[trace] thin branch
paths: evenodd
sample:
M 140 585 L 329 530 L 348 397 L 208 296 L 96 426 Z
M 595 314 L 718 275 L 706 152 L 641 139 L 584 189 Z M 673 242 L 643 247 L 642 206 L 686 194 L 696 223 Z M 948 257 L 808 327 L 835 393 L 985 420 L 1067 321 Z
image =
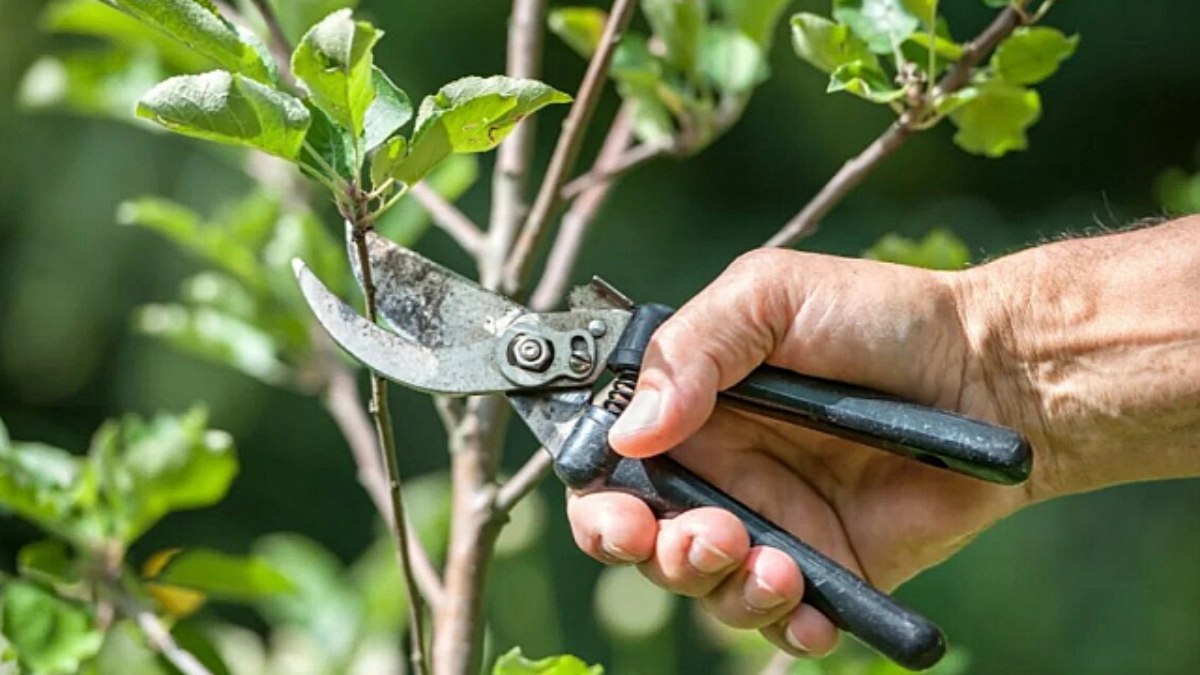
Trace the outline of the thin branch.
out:
M 267 0 L 250 0 L 266 24 L 269 35 L 268 46 L 280 70 L 280 74 L 284 80 L 289 82 L 293 79 L 291 71 L 291 45 L 273 9 Z
M 490 289 L 496 290 L 501 284 L 505 261 L 522 222 L 528 214 L 528 185 L 536 131 L 536 116 L 531 116 L 518 125 L 498 149 L 492 180 L 492 204 L 487 245 L 479 257 L 481 284 Z M 545 26 L 546 0 L 514 0 L 508 30 L 506 75 L 516 78 L 540 78 Z
M 633 107 L 627 103 L 622 105 L 612 123 L 592 169 L 588 175 L 606 176 L 580 194 L 563 218 L 562 223 L 550 252 L 542 276 L 531 297 L 530 305 L 536 311 L 548 311 L 558 304 L 565 292 L 587 231 L 601 209 L 618 174 L 618 169 L 628 156 L 627 150 L 633 133 Z
M 610 181 L 666 153 L 669 147 L 663 145 L 641 144 L 627 150 L 603 169 L 595 167 L 587 173 L 573 179 L 564 186 L 561 193 L 562 201 L 569 201 L 579 196 L 591 188 Z
M 535 488 L 550 472 L 553 467 L 553 458 L 545 448 L 539 448 L 525 463 L 498 491 L 494 506 L 497 513 L 501 514 L 509 512 L 512 508 Z
M 212 675 L 211 671 L 199 661 L 195 655 L 178 645 L 169 630 L 155 614 L 138 603 L 118 588 L 113 588 L 121 613 L 134 620 L 146 638 L 151 648 L 160 654 L 184 675 Z
M 452 237 L 465 251 L 473 256 L 477 256 L 483 247 L 485 236 L 474 222 L 453 204 L 432 188 L 424 183 L 416 183 L 410 187 L 410 193 L 429 213 L 435 224 Z
M 505 265 L 504 278 L 505 288 L 511 293 L 516 292 L 521 285 L 530 261 L 560 202 L 560 192 L 576 162 L 588 124 L 599 100 L 616 45 L 627 27 L 636 4 L 635 0 L 615 0 L 600 42 L 590 61 L 585 75 L 566 119 L 531 211 Z
M 369 411 L 375 423 L 380 452 L 388 480 L 389 493 L 392 515 L 390 524 L 395 541 L 397 555 L 410 601 L 409 608 L 412 641 L 410 655 L 414 674 L 422 675 L 428 671 L 424 655 L 424 614 L 421 595 L 416 584 L 409 554 L 409 535 L 401 491 L 401 481 L 397 462 L 392 422 L 388 405 L 388 391 L 386 381 L 373 370 L 370 375 L 371 387 L 371 399 Z M 373 281 L 372 268 L 364 230 L 359 225 L 366 215 L 366 204 L 359 192 L 355 211 L 347 214 L 362 281 L 366 318 L 373 323 L 377 322 L 376 288 Z
M 392 531 L 392 510 L 387 481 L 371 419 L 364 408 L 352 371 L 330 357 L 332 362 L 328 369 L 328 383 L 322 399 L 324 406 L 334 420 L 350 448 L 358 470 L 358 480 L 371 499 L 378 513 Z M 421 543 L 416 537 L 408 537 L 408 549 L 416 583 L 427 602 L 435 608 L 441 602 L 442 590 L 440 577 Z
M 908 110 L 861 153 L 845 163 L 796 216 L 766 242 L 765 246 L 781 247 L 791 245 L 815 232 L 821 221 L 846 195 L 858 185 L 918 129 L 924 109 L 929 102 L 957 91 L 967 84 L 976 65 L 1019 26 L 1023 23 L 1023 1 L 1003 9 L 980 35 L 964 47 L 961 58 L 934 89 L 931 96 L 920 105 Z

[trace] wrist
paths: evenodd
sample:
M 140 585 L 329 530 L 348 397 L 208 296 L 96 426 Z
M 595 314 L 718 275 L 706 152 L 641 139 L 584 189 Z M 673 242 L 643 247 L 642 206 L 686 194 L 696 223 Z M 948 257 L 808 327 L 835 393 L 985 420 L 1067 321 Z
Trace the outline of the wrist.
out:
M 1194 291 L 1200 280 L 1200 219 L 1195 218 L 1149 229 L 1056 243 L 1028 250 L 956 275 L 954 283 L 971 360 L 993 403 L 996 420 L 1027 434 L 1035 449 L 1034 472 L 1028 487 L 1034 500 L 1125 482 L 1200 474 L 1200 455 L 1193 441 L 1200 432 L 1200 316 L 1195 312 Z

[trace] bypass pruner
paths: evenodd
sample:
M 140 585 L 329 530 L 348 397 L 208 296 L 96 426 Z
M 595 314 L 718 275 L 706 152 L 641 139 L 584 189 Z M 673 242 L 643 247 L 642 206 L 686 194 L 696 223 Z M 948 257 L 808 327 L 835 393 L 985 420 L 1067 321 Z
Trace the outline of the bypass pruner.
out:
M 642 498 L 660 518 L 705 505 L 729 509 L 744 523 L 754 544 L 778 548 L 793 558 L 806 579 L 803 601 L 818 609 L 841 628 L 906 668 L 925 669 L 943 656 L 946 642 L 938 627 L 665 455 L 643 460 L 622 459 L 608 447 L 607 433 L 630 400 L 647 342 L 672 310 L 660 305 L 636 305 L 600 279 L 572 291 L 567 312 L 536 313 L 382 237 L 365 232 L 378 310 L 393 330 L 371 323 L 329 291 L 299 259 L 293 263 L 303 294 L 321 325 L 342 348 L 375 372 L 408 388 L 453 396 L 502 393 L 554 459 L 555 473 L 571 488 L 584 491 L 619 490 Z M 1013 484 L 1026 480 L 1032 464 L 1028 442 L 1011 430 L 850 385 L 808 377 L 764 366 L 720 396 L 724 403 L 879 448 L 948 470 L 996 483 Z M 608 371 L 614 380 L 606 396 L 597 394 L 599 378 Z

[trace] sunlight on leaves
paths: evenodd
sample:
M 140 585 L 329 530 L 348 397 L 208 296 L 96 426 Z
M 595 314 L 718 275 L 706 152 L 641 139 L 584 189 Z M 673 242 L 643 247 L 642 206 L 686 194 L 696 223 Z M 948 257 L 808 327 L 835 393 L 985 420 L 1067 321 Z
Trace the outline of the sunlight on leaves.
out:
M 590 666 L 578 658 L 570 655 L 554 656 L 536 660 L 531 660 L 525 657 L 519 648 L 514 648 L 497 659 L 492 671 L 492 675 L 603 675 L 605 669 L 599 665 Z

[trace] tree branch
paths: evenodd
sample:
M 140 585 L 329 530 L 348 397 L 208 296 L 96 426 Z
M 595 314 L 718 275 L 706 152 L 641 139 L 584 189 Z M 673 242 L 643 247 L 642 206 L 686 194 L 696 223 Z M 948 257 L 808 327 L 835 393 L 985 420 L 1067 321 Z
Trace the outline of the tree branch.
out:
M 372 422 L 364 408 L 353 373 L 342 364 L 335 361 L 328 369 L 328 382 L 322 400 L 324 406 L 334 420 L 350 448 L 358 470 L 358 480 L 371 499 L 380 516 L 393 532 L 392 511 L 388 485 Z M 416 583 L 427 602 L 435 608 L 441 601 L 442 593 L 441 580 L 421 542 L 415 537 L 408 537 L 408 549 Z
M 560 202 L 560 191 L 576 162 L 586 129 L 598 102 L 617 43 L 627 27 L 636 4 L 635 0 L 615 0 L 599 44 L 590 61 L 583 80 L 565 121 L 532 209 L 505 265 L 504 282 L 507 292 L 514 293 L 520 288 L 530 261 L 544 233 Z
M 846 195 L 858 185 L 915 132 L 927 105 L 932 101 L 957 91 L 967 84 L 974 68 L 1023 22 L 1023 6 L 1026 2 L 1022 1 L 1003 9 L 982 33 L 964 47 L 961 58 L 934 89 L 931 96 L 923 99 L 920 104 L 906 111 L 861 153 L 845 163 L 804 208 L 763 245 L 777 247 L 791 245 L 815 232 L 821 221 Z
M 573 179 L 564 186 L 561 192 L 561 200 L 569 201 L 579 196 L 591 188 L 620 176 L 666 153 L 668 148 L 662 145 L 641 144 L 627 150 L 603 169 L 595 167 L 590 171 Z
M 537 486 L 545 476 L 549 474 L 553 466 L 553 458 L 545 448 L 541 446 L 534 453 L 522 466 L 498 491 L 494 506 L 497 513 L 502 514 L 508 512 Z
M 267 0 L 251 0 L 251 2 L 262 18 L 268 30 L 269 35 L 268 46 L 280 70 L 280 74 L 284 80 L 289 82 L 293 80 L 291 69 L 291 45 L 273 9 Z
M 485 287 L 495 290 L 501 285 L 505 261 L 522 222 L 527 216 L 529 175 L 536 134 L 536 117 L 529 117 L 519 124 L 499 147 L 492 180 L 492 205 L 487 245 L 480 257 L 481 281 Z M 509 25 L 507 44 L 507 75 L 516 78 L 536 78 L 540 76 L 545 28 L 546 0 L 514 0 Z
M 193 654 L 179 646 L 167 628 L 156 615 L 144 608 L 138 607 L 130 607 L 131 615 L 147 639 L 152 648 L 159 653 L 184 675 L 212 675 L 211 671 L 200 662 Z
M 588 176 L 599 176 L 598 182 L 585 189 L 573 203 L 563 219 L 540 280 L 531 297 L 530 306 L 536 311 L 548 311 L 558 304 L 565 292 L 587 231 L 607 199 L 608 194 L 629 154 L 627 150 L 633 134 L 633 107 L 627 102 L 619 110 L 611 125 L 602 147 Z
M 409 192 L 430 214 L 435 224 L 448 234 L 471 256 L 478 257 L 483 248 L 485 237 L 483 233 L 474 222 L 453 204 L 445 199 L 435 190 L 424 183 L 416 183 L 410 187 Z
M 424 614 L 421 594 L 416 584 L 409 554 L 409 535 L 401 491 L 401 484 L 389 407 L 386 381 L 373 370 L 370 374 L 371 390 L 370 412 L 375 424 L 380 452 L 388 481 L 391 516 L 390 523 L 395 542 L 397 555 L 408 594 L 411 631 L 411 645 L 410 656 L 414 673 L 420 675 L 428 672 L 424 656 Z M 362 281 L 366 317 L 372 323 L 377 323 L 376 289 L 372 277 L 372 267 L 365 237 L 366 230 L 359 225 L 367 220 L 368 199 L 356 186 L 351 197 L 354 202 L 352 211 L 345 214 L 350 228 Z

